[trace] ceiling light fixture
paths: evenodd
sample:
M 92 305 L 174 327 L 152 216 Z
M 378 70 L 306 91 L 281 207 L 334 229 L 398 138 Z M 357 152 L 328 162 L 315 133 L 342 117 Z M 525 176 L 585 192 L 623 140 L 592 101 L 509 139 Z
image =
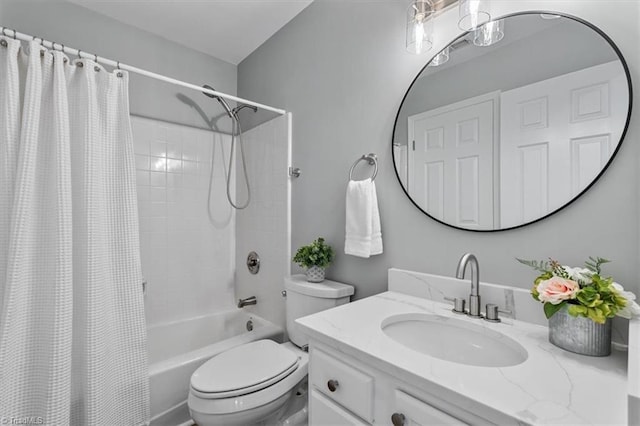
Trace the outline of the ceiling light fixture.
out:
M 471 32 L 470 37 L 476 45 L 487 46 L 496 43 L 504 37 L 503 24 L 502 20 L 487 26 L 484 25 L 491 22 L 488 4 L 490 0 L 412 0 L 407 10 L 406 43 L 406 48 L 410 53 L 419 54 L 429 51 L 433 47 L 434 39 L 434 18 L 444 10 L 458 1 L 459 17 L 458 25 L 461 30 Z M 446 62 L 449 57 L 449 51 L 441 51 L 431 62 L 431 66 L 437 66 Z M 481 28 L 485 31 L 481 34 L 476 32 Z
M 407 22 L 406 47 L 409 52 L 416 54 L 420 54 L 430 50 L 433 45 L 433 20 L 430 19 L 434 12 L 433 3 L 429 0 L 413 0 L 407 10 Z
M 471 31 L 476 29 L 491 20 L 491 18 L 488 7 L 488 1 L 478 0 L 459 0 L 459 20 L 458 24 L 459 28 L 465 31 Z
M 474 45 L 484 47 L 490 46 L 498 42 L 503 39 L 504 35 L 504 20 L 497 20 L 488 22 L 476 30 L 474 31 L 473 42 Z
M 439 53 L 429 62 L 428 66 L 432 67 L 436 67 L 445 64 L 449 59 L 450 47 L 448 46 Z

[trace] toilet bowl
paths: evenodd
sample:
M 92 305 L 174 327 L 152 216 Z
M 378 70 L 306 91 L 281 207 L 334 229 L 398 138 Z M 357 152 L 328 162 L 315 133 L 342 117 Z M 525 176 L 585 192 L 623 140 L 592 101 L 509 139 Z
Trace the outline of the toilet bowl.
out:
M 270 340 L 260 340 L 234 347 L 212 358 L 195 371 L 191 378 L 188 404 L 192 419 L 200 426 L 270 424 L 281 423 L 288 417 L 298 419 L 307 412 L 304 404 L 301 410 L 294 403 L 296 397 L 306 397 L 306 384 L 308 369 L 308 354 L 300 348 L 307 345 L 306 337 L 297 330 L 294 319 L 349 302 L 353 290 L 352 286 L 327 280 L 321 284 L 308 283 L 303 276 L 293 276 L 285 280 L 287 295 L 286 307 L 287 329 L 291 342 L 279 344 Z M 291 413 L 291 408 L 298 409 L 298 413 Z
M 216 425 L 247 425 L 268 422 L 283 409 L 297 388 L 306 378 L 308 370 L 308 354 L 289 342 L 280 344 L 270 340 L 259 340 L 229 350 L 211 359 L 197 370 L 192 377 L 188 404 L 192 418 L 199 426 Z

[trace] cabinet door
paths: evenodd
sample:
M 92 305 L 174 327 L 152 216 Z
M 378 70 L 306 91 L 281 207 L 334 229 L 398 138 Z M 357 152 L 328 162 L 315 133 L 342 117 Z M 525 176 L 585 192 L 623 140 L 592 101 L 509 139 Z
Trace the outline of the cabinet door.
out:
M 395 395 L 395 403 L 396 423 L 407 426 L 448 425 L 465 425 L 467 424 L 446 413 L 397 389 Z M 398 423 L 398 418 L 404 418 L 404 423 Z
M 313 389 L 310 394 L 309 426 L 349 425 L 362 426 L 366 424 L 350 413 L 321 394 L 317 390 Z

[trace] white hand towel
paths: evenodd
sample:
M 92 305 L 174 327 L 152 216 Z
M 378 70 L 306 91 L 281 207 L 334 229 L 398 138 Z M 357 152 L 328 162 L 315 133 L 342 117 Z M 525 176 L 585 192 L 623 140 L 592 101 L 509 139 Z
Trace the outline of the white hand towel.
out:
M 382 253 L 382 243 L 380 222 L 375 183 L 370 179 L 359 181 L 350 181 L 348 184 L 346 198 L 346 222 L 345 245 L 345 253 L 360 257 L 367 258 L 373 255 Z
M 383 247 L 381 229 L 379 210 L 375 182 L 371 181 L 371 186 L 372 212 L 372 229 L 371 240 L 370 255 L 377 255 L 383 253 Z

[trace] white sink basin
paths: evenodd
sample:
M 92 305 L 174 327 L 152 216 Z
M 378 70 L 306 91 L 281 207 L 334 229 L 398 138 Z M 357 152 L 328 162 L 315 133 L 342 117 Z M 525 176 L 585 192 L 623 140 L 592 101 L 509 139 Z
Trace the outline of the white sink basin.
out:
M 444 360 L 457 363 L 485 367 L 505 367 L 517 365 L 525 361 L 528 356 L 527 350 L 517 342 L 501 333 L 489 329 L 469 321 L 435 315 L 423 314 L 403 314 L 391 316 L 383 320 L 381 327 L 384 333 L 397 342 L 413 350 Z M 483 321 L 479 319 L 473 321 Z

